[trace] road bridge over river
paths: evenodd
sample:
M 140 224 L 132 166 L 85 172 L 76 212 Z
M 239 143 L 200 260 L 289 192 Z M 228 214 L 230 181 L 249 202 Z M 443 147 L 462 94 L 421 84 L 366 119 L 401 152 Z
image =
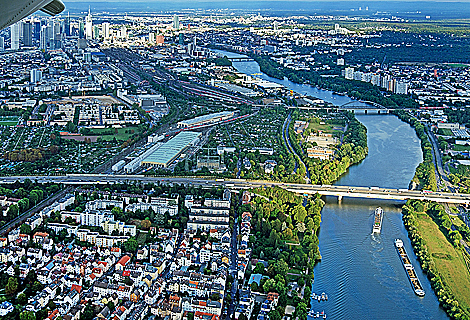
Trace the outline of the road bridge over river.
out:
M 372 187 L 321 185 L 283 183 L 267 181 L 249 181 L 242 179 L 219 179 L 196 177 L 152 177 L 140 175 L 116 175 L 94 174 L 69 174 L 71 175 L 53 176 L 18 176 L 4 177 L 0 178 L 0 183 L 11 183 L 28 179 L 42 183 L 53 182 L 68 185 L 82 185 L 86 184 L 99 185 L 137 181 L 144 183 L 180 184 L 207 187 L 222 187 L 236 190 L 265 187 L 277 186 L 296 193 L 305 194 L 320 194 L 326 196 L 334 196 L 339 198 L 340 200 L 345 197 L 393 200 L 406 200 L 411 199 L 468 205 L 470 204 L 470 195 L 465 194 L 397 189 Z
M 228 57 L 227 59 L 233 62 L 243 62 L 256 61 L 252 58 L 247 56 L 246 57 L 242 56 L 240 57 Z

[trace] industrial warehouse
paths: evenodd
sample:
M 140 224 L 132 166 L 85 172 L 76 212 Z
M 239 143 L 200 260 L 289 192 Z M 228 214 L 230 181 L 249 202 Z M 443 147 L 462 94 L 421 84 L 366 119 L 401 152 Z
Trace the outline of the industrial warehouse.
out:
M 174 161 L 177 157 L 181 155 L 185 149 L 198 143 L 200 137 L 202 134 L 198 132 L 183 131 L 167 142 L 163 144 L 157 148 L 150 154 L 146 158 L 142 160 L 142 166 L 150 167 L 151 166 L 159 168 L 165 168 Z
M 232 118 L 235 114 L 235 112 L 233 111 L 222 111 L 224 112 L 219 112 L 217 113 L 200 116 L 192 119 L 184 120 L 177 123 L 178 127 L 182 128 L 186 128 L 188 127 L 205 125 L 225 120 Z

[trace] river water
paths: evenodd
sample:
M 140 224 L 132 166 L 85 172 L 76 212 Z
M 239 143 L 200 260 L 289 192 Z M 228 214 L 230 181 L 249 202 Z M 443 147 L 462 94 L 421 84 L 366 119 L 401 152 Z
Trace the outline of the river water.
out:
M 327 197 L 322 213 L 322 219 L 319 235 L 319 244 L 322 260 L 314 269 L 315 278 L 312 291 L 319 294 L 325 291 L 330 299 L 326 302 L 312 301 L 312 309 L 316 311 L 325 311 L 328 319 L 449 319 L 442 310 L 427 278 L 422 272 L 409 240 L 401 218 L 400 202 L 393 201 L 345 198 L 340 203 L 336 198 Z M 392 115 L 358 115 L 357 118 L 367 127 L 369 154 L 363 162 L 350 168 L 335 184 L 354 186 L 376 186 L 390 188 L 407 188 L 417 166 L 423 160 L 418 137 L 410 126 Z M 328 91 L 305 85 L 296 84 L 286 79 L 280 80 L 261 74 L 261 78 L 281 84 L 296 92 L 317 97 L 339 106 L 352 100 L 348 97 L 335 95 Z M 426 293 L 425 297 L 421 298 L 415 295 L 400 261 L 393 242 L 397 238 L 401 238 L 419 277 Z M 380 205 L 385 211 L 381 234 L 372 236 L 371 232 L 374 219 L 374 209 Z M 257 62 L 233 62 L 234 67 L 240 72 L 252 75 L 260 72 Z M 230 57 L 239 55 L 229 52 L 221 52 Z

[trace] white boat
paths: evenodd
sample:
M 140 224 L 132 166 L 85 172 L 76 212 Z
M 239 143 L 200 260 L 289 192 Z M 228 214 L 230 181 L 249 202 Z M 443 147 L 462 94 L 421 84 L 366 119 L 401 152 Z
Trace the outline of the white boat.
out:
M 373 229 L 373 233 L 380 233 L 381 231 L 382 224 L 383 220 L 383 211 L 381 207 L 377 207 L 375 211 L 374 222 Z

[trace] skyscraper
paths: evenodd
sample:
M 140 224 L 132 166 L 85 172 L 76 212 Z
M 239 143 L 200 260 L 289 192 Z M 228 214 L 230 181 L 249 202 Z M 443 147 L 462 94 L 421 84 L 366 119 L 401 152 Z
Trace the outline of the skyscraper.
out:
M 178 30 L 180 27 L 179 17 L 176 15 L 174 15 L 173 20 L 173 29 L 174 29 Z
M 53 20 L 49 20 L 47 24 L 46 33 L 47 48 L 53 49 L 54 47 L 54 22 Z
M 126 37 L 127 39 L 127 30 L 126 26 L 123 25 L 121 28 L 121 38 L 125 39 Z
M 40 40 L 41 24 L 41 22 L 39 21 L 34 21 L 33 24 L 33 34 L 34 34 L 33 38 L 38 41 Z
M 85 36 L 84 28 L 84 24 L 83 20 L 80 20 L 79 23 L 79 39 L 83 39 Z
M 26 22 L 24 23 L 23 24 L 23 45 L 27 47 L 31 47 L 33 46 L 32 35 L 32 23 L 30 22 Z
M 42 80 L 42 71 L 41 71 L 37 69 L 32 69 L 30 73 L 30 82 L 32 83 L 36 83 Z
M 61 26 L 61 22 L 58 20 L 54 20 L 53 25 L 53 29 L 52 33 L 53 39 L 53 45 L 55 49 L 61 48 L 62 46 L 62 39 Z
M 64 32 L 66 36 L 70 36 L 71 34 L 71 26 L 70 21 L 71 23 L 69 12 L 68 15 L 66 19 L 65 18 L 64 27 Z
M 40 49 L 45 50 L 47 50 L 47 42 L 48 44 L 47 37 L 47 26 L 42 26 L 40 32 Z
M 103 36 L 106 40 L 107 39 L 110 37 L 110 26 L 109 22 L 104 22 L 102 25 L 102 30 Z
M 99 39 L 100 35 L 100 30 L 98 25 L 95 25 L 93 28 L 93 38 L 95 39 Z
M 89 13 L 86 17 L 85 22 L 85 31 L 86 39 L 92 39 L 93 37 L 93 27 L 91 11 L 89 9 Z
M 14 50 L 19 50 L 20 46 L 20 28 L 21 22 L 17 22 L 10 27 L 11 35 L 11 49 Z
M 3 52 L 4 50 L 4 37 L 0 37 L 0 52 Z

